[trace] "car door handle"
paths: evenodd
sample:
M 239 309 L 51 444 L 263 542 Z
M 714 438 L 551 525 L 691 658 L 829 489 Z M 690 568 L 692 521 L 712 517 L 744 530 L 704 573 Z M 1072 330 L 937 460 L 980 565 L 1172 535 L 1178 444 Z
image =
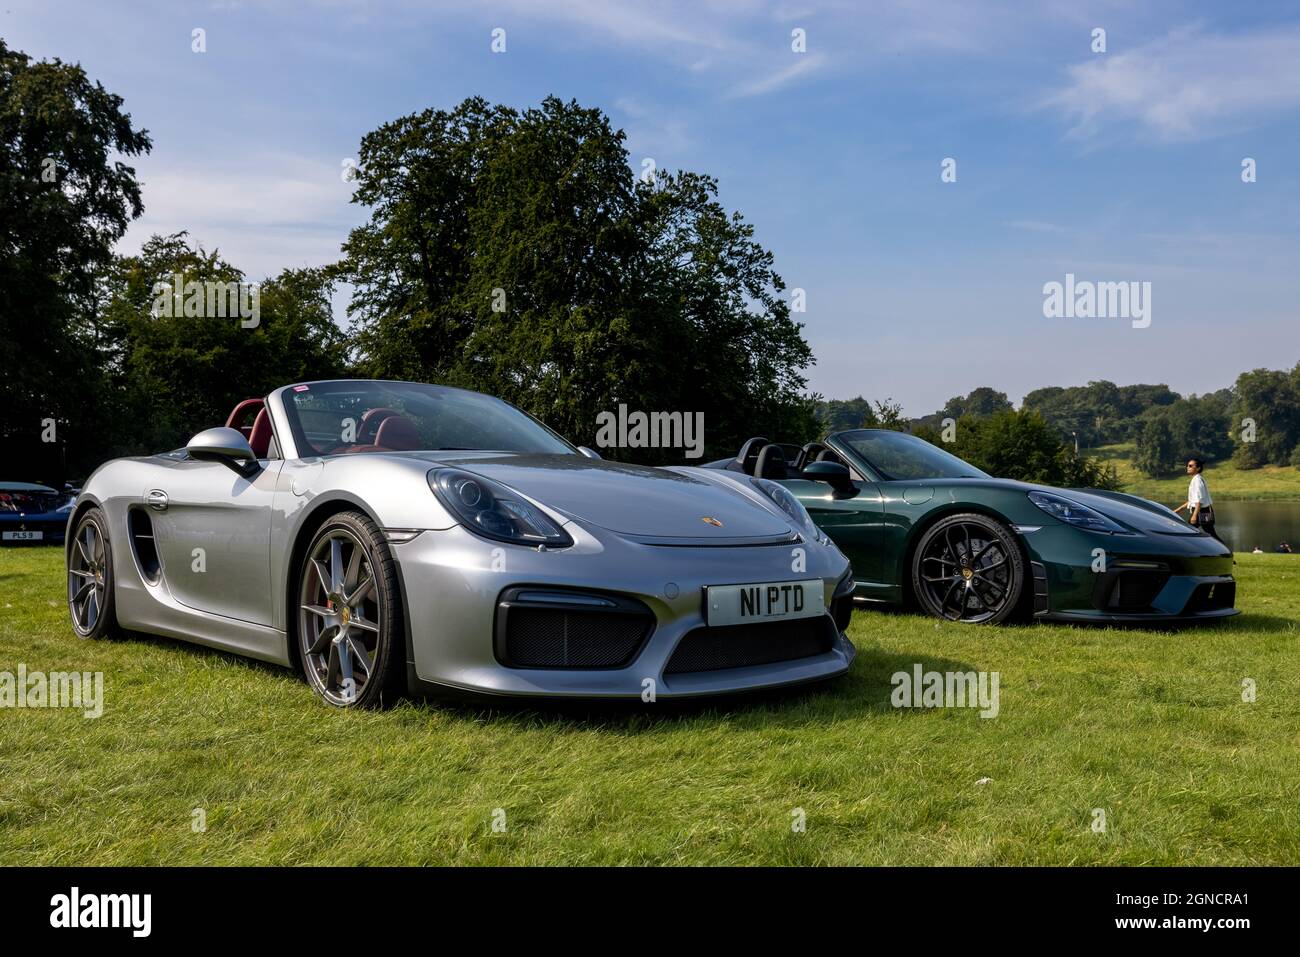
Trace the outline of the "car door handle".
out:
M 145 496 L 145 500 L 149 507 L 160 512 L 166 510 L 169 500 L 167 493 L 159 489 L 155 489 L 148 492 Z

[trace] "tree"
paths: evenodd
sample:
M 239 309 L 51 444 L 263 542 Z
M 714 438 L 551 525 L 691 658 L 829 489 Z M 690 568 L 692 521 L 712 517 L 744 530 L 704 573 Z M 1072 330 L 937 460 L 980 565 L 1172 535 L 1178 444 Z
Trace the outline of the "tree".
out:
M 1174 474 L 1181 453 L 1175 440 L 1173 427 L 1167 409 L 1153 409 L 1144 415 L 1136 437 L 1135 467 L 1144 474 L 1153 478 L 1165 477 Z
M 1266 464 L 1287 465 L 1291 451 L 1300 440 L 1300 363 L 1290 373 L 1265 369 L 1258 369 L 1241 374 L 1236 381 L 1231 427 L 1236 441 L 1233 459 L 1238 468 L 1251 469 Z
M 112 261 L 112 247 L 143 209 L 134 170 L 121 160 L 150 150 L 148 133 L 133 127 L 121 99 L 88 78 L 81 67 L 56 60 L 36 62 L 0 41 L 0 255 L 0 437 L 6 450 L 76 449 L 96 433 L 84 410 L 92 408 L 99 391 L 100 340 L 95 309 L 97 285 Z M 48 420 L 55 421 L 56 443 L 40 443 Z M 38 466 L 45 474 L 62 470 L 62 463 L 43 462 Z M 33 459 L 25 454 L 6 457 L 25 464 Z
M 329 278 L 319 269 L 286 270 L 257 288 L 257 320 L 235 316 L 185 315 L 183 310 L 170 309 L 171 315 L 158 314 L 159 293 L 180 274 L 184 283 L 244 283 L 244 274 L 214 251 L 208 252 L 181 233 L 147 240 L 139 255 L 120 259 L 108 283 L 103 326 L 118 348 L 108 368 L 113 418 L 118 421 L 112 447 L 103 450 L 103 456 L 147 453 L 179 447 L 196 431 L 222 424 L 238 400 L 263 395 L 286 382 L 337 377 L 345 371 L 345 339 L 331 315 Z
M 817 402 L 816 414 L 824 435 L 836 432 L 869 427 L 866 423 L 874 421 L 874 412 L 870 401 L 859 395 L 853 399 L 841 400 L 836 399 Z
M 1023 399 L 1022 408 L 1039 411 L 1049 423 L 1072 442 L 1076 436 L 1080 445 L 1090 447 L 1133 440 L 1140 428 L 1143 414 L 1150 408 L 1170 405 L 1180 397 L 1165 385 L 1139 384 L 1121 387 L 1105 380 L 1097 380 L 1080 387 L 1048 387 L 1032 391 Z
M 904 416 L 901 405 L 891 399 L 871 401 L 860 396 L 850 400 L 817 401 L 814 412 L 820 425 L 819 438 L 823 439 L 831 433 L 856 429 L 888 429 L 907 432 L 911 421 Z
M 978 387 L 965 397 L 960 396 L 949 399 L 940 413 L 940 417 L 949 417 L 957 419 L 964 415 L 985 416 L 998 412 L 1010 410 L 1012 406 L 1005 393 L 989 387 Z
M 1170 404 L 1151 405 L 1142 416 L 1135 434 L 1135 467 L 1150 477 L 1165 477 L 1182 473 L 1186 458 L 1196 457 L 1209 461 L 1227 458 L 1232 452 L 1232 444 L 1229 434 L 1229 422 L 1232 397 L 1229 389 L 1201 396 L 1178 397 Z
M 904 415 L 901 404 L 895 402 L 890 398 L 882 401 L 876 401 L 869 411 L 863 427 L 903 431 L 908 431 L 909 421 Z
M 934 443 L 994 476 L 1059 486 L 1117 488 L 1118 480 L 1113 468 L 1104 468 L 1092 460 L 1078 458 L 1038 413 L 1030 411 L 1003 410 L 984 417 L 966 415 L 957 421 L 955 440 L 951 443 Z M 933 442 L 933 437 L 925 433 L 926 438 Z
M 1087 391 L 1084 387 L 1048 387 L 1030 392 L 1024 397 L 1021 408 L 1025 410 L 1038 412 L 1062 438 L 1069 437 L 1072 445 L 1076 436 L 1081 447 L 1100 445 L 1102 437 L 1096 426 L 1098 419 L 1104 417 L 1104 411 L 1090 403 Z
M 521 112 L 470 98 L 451 111 L 429 110 L 388 123 L 363 139 L 355 201 L 371 208 L 370 221 L 349 236 L 340 273 L 357 287 L 350 309 L 357 362 L 369 374 L 443 381 L 492 392 L 521 406 L 577 441 L 593 440 L 597 414 L 627 403 L 642 410 L 704 412 L 708 449 L 726 454 L 755 432 L 810 439 L 817 429 L 802 372 L 813 358 L 791 313 L 770 253 L 753 240 L 753 227 L 718 204 L 716 181 L 693 173 L 659 173 L 652 184 L 634 179 L 622 138 L 602 112 L 552 98 Z M 653 448 L 638 455 L 661 462 L 669 455 Z M 639 457 L 632 450 L 610 450 L 615 457 Z

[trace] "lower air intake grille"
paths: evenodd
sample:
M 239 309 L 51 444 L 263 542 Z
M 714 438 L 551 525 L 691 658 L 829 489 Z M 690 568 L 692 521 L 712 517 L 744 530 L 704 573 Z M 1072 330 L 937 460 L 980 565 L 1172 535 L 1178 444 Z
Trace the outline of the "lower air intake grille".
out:
M 1110 611 L 1143 611 L 1149 609 L 1170 578 L 1168 570 L 1123 570 L 1100 575 L 1095 598 L 1100 609 Z
M 1193 614 L 1235 607 L 1235 581 L 1228 582 L 1208 583 L 1197 586 L 1182 614 Z
M 815 656 L 830 651 L 836 626 L 827 614 L 817 617 L 765 623 L 696 628 L 682 638 L 665 668 L 665 674 L 693 673 L 767 664 Z
M 599 669 L 623 667 L 631 661 L 653 629 L 655 621 L 652 611 L 638 602 L 615 597 L 571 594 L 511 588 L 498 604 L 496 635 L 497 658 L 506 666 L 524 668 Z

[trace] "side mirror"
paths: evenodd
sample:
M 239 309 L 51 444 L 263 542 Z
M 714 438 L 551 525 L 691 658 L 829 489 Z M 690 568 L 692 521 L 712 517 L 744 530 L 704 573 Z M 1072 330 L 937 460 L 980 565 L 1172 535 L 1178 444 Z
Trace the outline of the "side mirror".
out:
M 243 475 L 256 468 L 256 459 L 247 440 L 240 431 L 227 427 L 218 427 L 203 431 L 192 437 L 186 447 L 186 452 L 193 458 L 203 460 L 219 461 Z
M 805 477 L 815 480 L 824 481 L 831 485 L 834 490 L 841 492 L 850 492 L 855 490 L 848 468 L 844 464 L 827 461 L 818 461 L 809 464 L 802 471 Z
M 585 446 L 579 446 L 578 451 L 586 457 L 599 460 L 602 457 L 594 450 Z

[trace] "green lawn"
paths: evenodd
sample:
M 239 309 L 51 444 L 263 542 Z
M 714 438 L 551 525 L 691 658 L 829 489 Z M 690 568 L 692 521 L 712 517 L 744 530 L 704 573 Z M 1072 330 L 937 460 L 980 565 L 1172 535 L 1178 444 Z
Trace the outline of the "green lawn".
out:
M 164 640 L 79 641 L 65 621 L 58 548 L 0 550 L 0 669 L 87 670 L 105 673 L 105 714 L 95 721 L 68 710 L 0 710 L 0 864 L 502 864 L 587 863 L 888 864 L 1300 864 L 1300 556 L 1239 556 L 1240 603 L 1247 613 L 1222 626 L 1183 632 L 1088 629 L 1058 626 L 960 627 L 910 615 L 858 612 L 851 631 L 860 653 L 850 675 L 823 690 L 691 711 L 574 713 L 496 712 L 412 702 L 381 714 L 328 711 L 288 672 Z M 917 662 L 929 669 L 1000 672 L 1000 715 L 986 721 L 973 710 L 898 710 L 890 707 L 890 675 Z M 1242 679 L 1256 682 L 1257 702 L 1242 702 Z M 206 811 L 206 832 L 190 829 L 195 807 Z M 1107 830 L 1091 830 L 1094 808 L 1105 809 Z M 804 834 L 790 828 L 796 807 L 807 814 Z M 495 808 L 505 810 L 505 833 L 490 828 Z
M 1219 463 L 1206 464 L 1205 476 L 1215 501 L 1300 501 L 1300 469 L 1288 466 L 1268 466 L 1254 470 L 1239 470 L 1229 460 Z M 1186 500 L 1188 477 L 1182 474 L 1168 478 L 1150 479 L 1132 465 L 1134 443 L 1124 443 L 1080 451 L 1082 455 L 1093 457 L 1116 466 L 1122 490 L 1174 507 Z

